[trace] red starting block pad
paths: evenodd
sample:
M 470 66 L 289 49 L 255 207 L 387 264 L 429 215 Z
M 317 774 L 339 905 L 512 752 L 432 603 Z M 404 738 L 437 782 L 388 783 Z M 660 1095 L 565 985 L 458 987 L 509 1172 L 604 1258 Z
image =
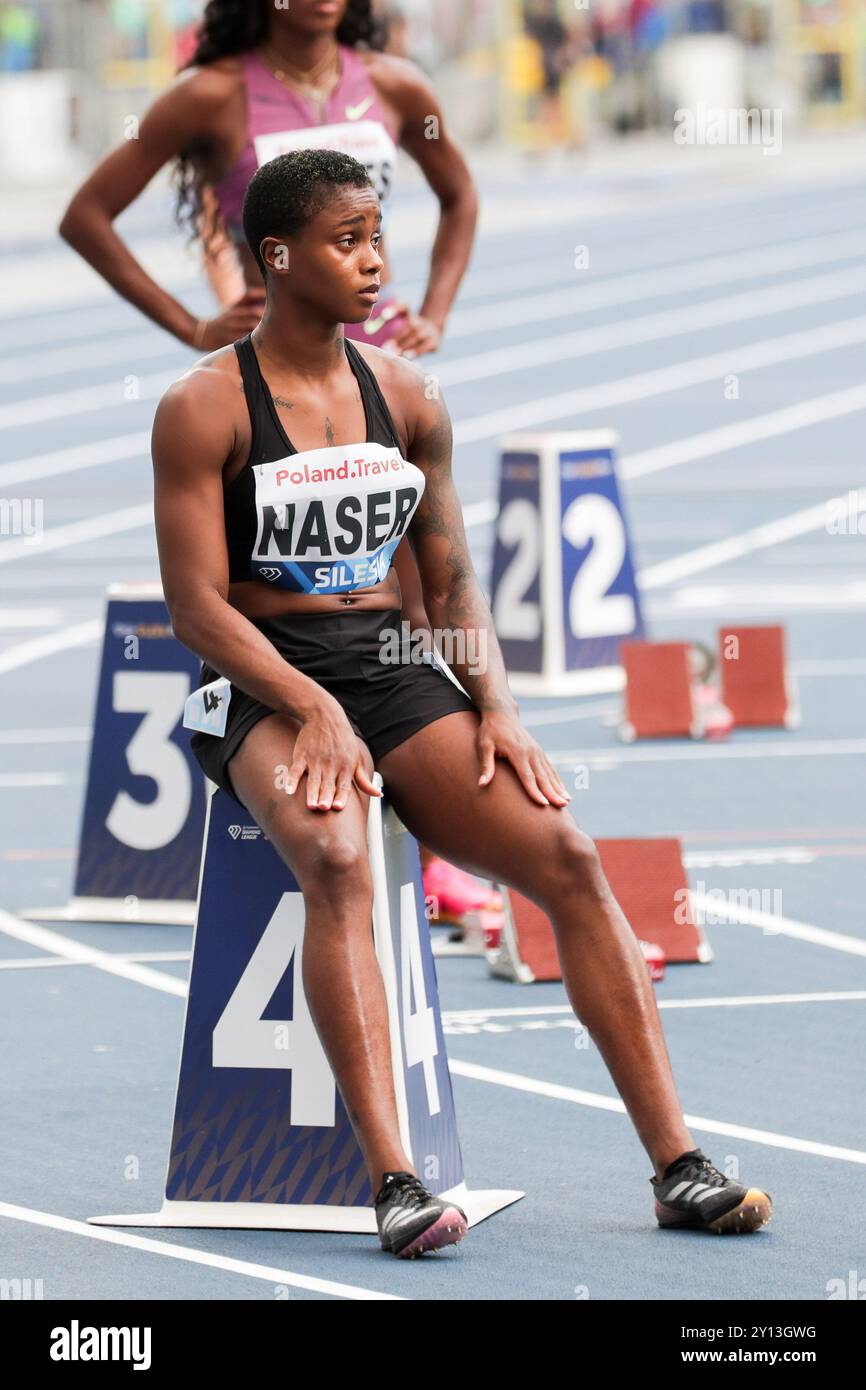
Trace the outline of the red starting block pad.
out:
M 724 627 L 719 630 L 719 667 L 721 674 L 723 700 L 734 716 L 735 725 L 746 727 L 771 726 L 798 727 L 800 719 L 793 680 L 788 670 L 784 629 L 780 626 L 760 627 Z
M 164 1198 L 159 1212 L 93 1217 L 99 1225 L 376 1232 L 373 1194 L 359 1144 L 316 1029 L 302 983 L 306 907 L 298 884 L 257 825 L 238 823 L 238 805 L 216 790 L 209 801 L 188 995 Z M 459 1202 L 472 1226 L 522 1197 L 517 1190 L 466 1187 L 422 886 L 418 847 L 391 807 L 371 798 L 368 815 L 368 850 L 374 885 L 371 933 L 385 988 L 397 1115 L 403 1146 L 432 1192 Z
M 703 734 L 703 720 L 699 709 L 695 704 L 689 662 L 689 643 L 656 643 L 638 641 L 623 643 L 619 650 L 626 679 L 624 717 L 618 728 L 620 738 L 627 743 L 639 738 L 686 737 L 700 738 Z
M 603 839 L 596 841 L 605 875 L 618 902 L 639 939 L 662 947 L 667 963 L 708 962 L 713 959 L 712 949 L 694 918 L 680 840 L 670 839 Z M 504 898 L 504 924 L 499 952 L 487 956 L 493 975 L 523 983 L 562 979 L 551 923 L 541 909 L 514 890 L 497 884 Z

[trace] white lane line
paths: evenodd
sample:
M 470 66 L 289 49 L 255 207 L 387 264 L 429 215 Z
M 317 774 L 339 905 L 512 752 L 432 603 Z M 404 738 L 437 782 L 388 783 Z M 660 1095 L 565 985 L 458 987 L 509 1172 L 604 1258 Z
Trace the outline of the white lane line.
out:
M 69 967 L 74 968 L 89 965 L 89 961 L 47 956 L 49 957 L 25 957 L 0 960 L 0 971 L 8 970 Z M 140 963 L 147 962 L 190 962 L 191 952 L 187 951 L 163 952 L 148 952 L 116 953 L 116 959 Z
M 709 998 L 660 1001 L 659 1007 L 670 1010 L 692 1008 L 727 1007 L 825 1003 L 860 1001 L 866 1000 L 866 991 L 837 991 L 831 992 L 797 993 L 773 995 L 737 996 L 724 997 L 716 999 Z
M 0 547 L 0 563 L 24 559 L 35 559 L 46 553 L 153 523 L 154 511 L 152 501 L 46 530 L 39 539 L 21 538 L 7 542 Z
M 866 580 L 844 584 L 768 584 L 760 575 L 750 584 L 687 585 L 677 589 L 660 600 L 650 600 L 649 610 L 654 617 L 671 614 L 728 611 L 736 609 L 741 618 L 750 615 L 797 611 L 830 613 L 835 612 L 845 613 L 866 607 Z
M 619 706 L 610 700 L 591 703 L 561 704 L 539 709 L 531 708 L 521 712 L 521 721 L 525 724 L 555 724 L 585 718 L 618 714 Z M 866 676 L 866 659 L 815 659 L 793 662 L 792 668 L 798 679 L 859 677 Z M 39 741 L 37 729 L 34 741 Z M 4 739 L 0 733 L 0 744 Z
M 795 215 L 789 208 L 771 205 L 767 197 L 721 197 L 703 196 L 696 222 L 701 244 L 713 258 L 736 257 L 787 239 L 794 223 L 797 239 L 857 230 L 862 202 L 842 197 L 820 202 L 820 213 L 810 216 L 807 207 L 797 206 Z M 15 305 L 0 317 L 23 347 L 129 328 L 137 320 L 134 309 L 110 296 L 110 291 L 89 271 L 75 289 L 81 296 L 72 307 L 59 307 L 56 300 L 41 305 L 39 314 L 31 314 L 32 303 Z M 622 212 L 612 221 L 595 200 L 588 212 L 585 201 L 579 215 L 589 223 L 595 243 L 603 240 L 605 253 L 611 248 L 630 257 L 626 269 L 645 269 L 651 273 L 663 263 L 686 263 L 696 236 L 672 220 L 671 209 L 656 206 L 646 212 L 641 228 L 657 229 L 658 235 L 643 236 L 644 244 L 653 247 L 650 258 L 634 259 L 635 237 Z M 486 254 L 475 259 L 490 264 L 503 241 L 510 259 L 492 264 L 490 276 L 493 289 L 500 291 L 506 277 L 522 284 L 526 273 L 525 263 L 511 258 L 511 249 L 501 223 L 480 229 L 479 244 Z M 176 262 L 171 238 L 156 247 L 159 258 L 171 280 L 159 279 L 173 295 L 182 296 L 197 284 Z M 559 238 L 561 227 L 575 222 L 575 207 L 558 202 L 544 209 L 548 229 Z M 17 257 L 12 265 L 18 281 L 27 286 L 29 270 L 45 278 L 44 256 Z M 718 216 L 731 214 L 738 219 L 718 244 L 711 243 L 711 234 L 719 232 Z M 749 208 L 748 231 L 752 233 L 744 243 L 729 238 L 743 226 L 743 208 Z M 426 236 L 406 243 L 414 259 L 423 260 Z M 67 269 L 71 259 L 66 251 L 52 259 L 52 267 L 63 261 Z M 660 258 L 657 244 L 670 248 L 670 254 Z M 421 277 L 415 283 L 419 295 L 426 284 Z M 573 254 L 567 255 L 568 268 L 572 270 Z M 469 282 L 470 294 L 475 275 L 474 269 Z
M 47 929 L 23 922 L 0 908 L 0 931 L 65 958 L 85 960 L 97 968 L 161 991 L 183 997 L 187 992 L 186 982 L 128 961 L 118 961 L 108 953 L 84 946 Z M 454 1074 L 625 1114 L 625 1106 L 621 1100 L 487 1068 L 450 1058 L 449 1069 Z M 866 1154 L 841 1148 L 687 1115 L 684 1120 L 691 1127 L 809 1153 L 866 1163 Z M 866 942 L 851 943 L 851 939 L 760 913 L 748 916 L 770 919 L 774 924 L 785 922 L 790 935 L 812 934 L 805 938 L 842 949 L 836 943 L 837 939 L 862 947 L 862 954 L 866 955 Z M 96 1229 L 78 1223 L 88 1235 Z M 0 1203 L 0 1214 L 8 1214 L 8 1210 Z M 701 895 L 693 895 L 695 902 L 699 901 Z
M 685 868 L 730 868 L 746 865 L 768 866 L 779 864 L 812 864 L 819 855 L 831 855 L 835 847 L 790 845 L 757 849 L 751 847 L 745 848 L 695 850 L 684 852 L 682 857 Z M 857 854 L 866 854 L 866 845 L 846 847 Z
M 567 706 L 557 709 L 532 710 L 521 713 L 521 723 L 526 727 L 531 727 L 569 723 L 583 719 L 618 714 L 619 707 L 614 702 L 606 701 L 593 704 Z
M 0 361 L 0 385 L 31 381 L 38 375 L 44 380 L 55 379 L 61 374 L 79 371 L 90 371 L 109 365 L 116 367 L 119 362 L 132 360 L 137 363 L 145 359 L 176 357 L 183 345 L 160 332 L 154 334 L 152 329 L 128 334 L 119 334 L 106 339 L 96 336 L 89 339 L 87 343 L 72 350 L 66 345 L 61 349 L 21 354 L 15 357 Z M 179 363 L 179 370 L 183 370 L 183 363 Z M 816 264 L 814 260 L 805 264 Z
M 839 418 L 866 408 L 866 387 L 859 386 L 813 399 L 800 404 L 623 457 L 620 463 L 621 476 L 627 480 L 734 449 L 755 441 L 773 437 L 834 418 Z M 0 465 L 0 486 L 9 486 L 138 457 L 149 457 L 150 432 L 134 432 L 105 439 L 86 445 L 63 449 Z M 488 523 L 496 517 L 499 506 L 494 498 L 467 505 L 464 509 L 464 522 L 467 528 Z M 472 418 L 464 422 L 455 421 L 455 431 L 472 426 Z
M 220 1270 L 227 1273 L 263 1280 L 275 1285 L 285 1285 L 325 1295 L 356 1300 L 403 1300 L 401 1296 L 305 1275 L 284 1269 L 242 1260 L 181 1245 L 97 1226 L 51 1213 L 0 1201 L 0 1218 L 22 1222 L 166 1258 Z
M 692 905 L 703 913 L 726 920 L 729 924 L 754 926 L 774 935 L 781 935 L 815 944 L 847 954 L 866 957 L 866 940 L 827 930 L 802 922 L 727 901 L 723 892 L 716 895 L 691 892 Z
M 866 386 L 858 386 L 800 402 L 795 405 L 679 440 L 637 452 L 622 459 L 619 472 L 622 478 L 629 481 L 689 462 L 710 457 L 748 444 L 778 436 L 866 409 Z
M 142 321 L 134 307 L 117 297 L 102 302 L 82 301 L 73 307 L 49 308 L 37 315 L 28 315 L 17 312 L 7 313 L 0 310 L 0 322 L 5 330 L 4 341 L 8 343 L 14 341 L 18 350 L 35 348 L 42 344 L 54 345 L 59 341 L 76 344 L 79 339 L 89 340 L 96 336 L 103 338 L 129 330 Z M 188 286 L 176 284 L 173 288 L 166 286 L 170 293 L 183 293 Z
M 90 387 L 80 387 L 64 392 L 47 394 L 0 406 L 0 430 L 17 428 L 50 420 L 63 419 L 104 409 L 117 409 L 159 398 L 182 373 L 182 369 L 174 372 L 163 371 L 135 377 L 134 395 L 124 395 L 128 387 L 123 377 Z
M 629 481 L 689 462 L 716 456 L 757 441 L 778 436 L 866 409 L 866 386 L 858 386 L 822 396 L 767 414 L 624 456 L 619 461 L 619 474 L 624 480 Z M 498 516 L 498 500 L 485 499 L 463 507 L 464 524 L 467 529 L 488 524 Z M 820 475 L 814 484 L 820 487 Z
M 768 995 L 702 997 L 669 1000 L 657 999 L 658 1009 L 679 1009 L 830 1002 L 866 1001 L 866 990 Z M 442 1023 L 479 1022 L 487 1018 L 510 1018 L 546 1016 L 574 1016 L 571 1006 L 567 1004 L 466 1009 L 442 1011 Z
M 695 267 L 695 274 L 724 258 L 751 257 L 768 249 L 781 250 L 779 231 L 788 232 L 791 228 L 783 226 L 773 234 L 770 229 L 778 215 L 762 231 L 744 243 L 733 243 L 729 232 L 712 245 L 708 236 L 701 235 L 700 244 L 704 255 L 686 260 L 683 243 L 665 237 L 665 251 L 652 242 L 648 252 L 644 246 L 636 256 L 633 245 L 605 236 L 603 245 L 589 248 L 593 259 L 590 271 L 574 269 L 574 252 L 567 245 L 557 258 L 543 257 L 531 266 L 518 259 L 502 261 L 482 271 L 478 259 L 461 288 L 456 318 L 467 303 L 489 296 L 501 297 L 503 285 L 512 281 L 523 289 L 536 289 L 559 283 L 564 288 L 586 281 L 594 289 L 628 279 L 631 289 L 629 301 L 651 297 L 659 272 L 672 265 Z M 866 236 L 866 229 L 856 221 L 848 226 L 836 225 L 831 233 L 824 215 L 810 224 L 798 219 L 797 230 L 802 239 L 784 242 L 785 250 L 793 253 L 797 247 L 819 246 L 830 237 Z M 423 279 L 401 280 L 401 289 L 407 298 L 422 298 L 426 285 Z M 628 261 L 618 269 L 614 268 L 611 256 L 623 251 L 628 251 Z M 792 269 L 815 261 L 801 261 L 784 267 Z M 696 244 L 693 235 L 689 239 L 689 251 Z M 842 210 L 850 215 L 851 209 L 843 206 Z M 671 292 L 667 287 L 660 294 Z
M 854 326 L 863 320 L 852 320 L 726 351 L 711 358 L 701 358 L 656 372 L 525 403 L 505 411 L 457 423 L 454 442 L 467 442 L 563 416 L 644 397 L 649 381 L 666 380 L 664 373 L 674 373 L 672 380 L 684 386 L 730 372 L 742 372 L 783 360 L 846 346 L 864 339 Z M 556 350 L 556 357 L 591 352 L 608 331 L 611 346 L 647 341 L 676 332 L 683 315 L 705 313 L 707 327 L 716 322 L 735 322 L 802 304 L 823 302 L 849 296 L 861 282 L 855 271 L 811 280 L 798 290 L 795 285 L 715 302 L 712 311 L 704 305 L 677 313 L 626 321 L 605 330 L 586 330 L 578 341 L 571 335 Z M 127 403 L 121 378 L 96 386 L 35 397 L 0 407 L 0 430 L 117 407 Z M 532 363 L 534 352 L 539 363 L 549 360 L 551 339 L 547 336 L 499 352 L 477 355 L 444 364 L 436 376 L 443 381 L 453 380 L 483 379 Z M 134 403 L 158 398 L 183 372 L 157 373 L 136 377 Z M 734 305 L 732 318 L 727 306 Z
M 37 455 L 0 465 L 0 487 L 8 487 L 47 477 L 57 476 L 79 470 L 119 462 L 131 458 L 150 456 L 150 431 L 139 431 L 133 433 L 115 436 L 83 445 L 78 445 Z
M 484 351 L 444 362 L 434 375 L 443 387 L 462 385 L 546 365 L 575 361 L 607 352 L 662 341 L 727 325 L 732 325 L 854 296 L 866 291 L 866 271 L 855 275 L 847 271 L 810 280 L 734 295 L 638 317 Z
M 827 529 L 833 506 L 841 507 L 845 516 L 858 515 L 866 509 L 866 487 L 830 498 L 822 502 L 750 529 L 740 534 L 698 548 L 641 570 L 637 579 L 642 589 L 649 590 L 673 583 L 684 577 L 730 561 L 816 530 Z
M 101 639 L 105 626 L 101 619 L 93 619 L 19 644 L 0 652 L 0 674 L 4 674 L 24 666 L 34 661 L 77 647 L 97 642 Z
M 859 230 L 853 233 L 833 234 L 800 243 L 689 261 L 665 270 L 640 270 L 597 283 L 581 283 L 582 272 L 575 270 L 570 283 L 541 294 L 499 298 L 496 302 L 470 310 L 457 308 L 448 328 L 448 341 L 477 334 L 495 332 L 536 322 L 546 322 L 670 294 L 677 295 L 760 277 L 771 277 L 844 258 L 863 258 L 866 248 L 866 232 Z M 520 284 L 520 272 L 515 272 L 515 280 Z M 788 288 L 795 294 L 796 281 Z M 852 269 L 844 274 L 857 275 Z
M 477 1080 L 527 1093 L 620 1114 L 626 1113 L 622 1100 L 572 1087 L 541 1081 L 527 1076 L 457 1060 L 451 1058 L 449 1065 L 451 1074 L 469 1079 Z M 706 1117 L 684 1114 L 687 1127 L 778 1148 L 866 1165 L 866 1152 L 717 1120 Z
M 746 347 L 610 382 L 594 387 L 532 402 L 456 424 L 454 441 L 465 442 L 494 435 L 506 430 L 539 423 L 581 410 L 594 410 L 610 404 L 661 394 L 735 370 L 742 371 L 838 348 L 854 342 L 866 341 L 866 317 L 762 342 Z M 152 504 L 148 503 L 49 530 L 38 545 L 25 538 L 12 541 L 0 547 L 0 561 L 21 559 L 152 523 Z M 468 528 L 490 520 L 497 514 L 497 502 L 491 499 L 468 505 L 463 512 Z M 713 548 L 707 547 L 665 564 L 672 566 Z M 735 539 L 717 544 L 728 547 L 735 543 Z M 785 519 L 770 526 L 784 526 Z M 688 562 L 700 569 L 693 558 Z
M 0 932 L 50 954 L 91 966 L 106 973 L 179 997 L 186 997 L 187 986 L 185 981 L 128 960 L 121 959 L 111 953 L 89 946 L 45 927 L 18 918 L 0 908 Z
M 620 476 L 629 480 L 723 453 L 763 439 L 768 439 L 866 409 L 866 386 L 853 386 L 845 391 L 839 391 L 733 424 L 627 455 L 620 462 Z M 0 486 L 10 486 L 130 459 L 150 456 L 150 434 L 146 430 L 89 443 L 0 465 Z M 468 526 L 486 523 L 496 516 L 496 503 L 487 501 L 464 509 L 464 522 Z
M 551 760 L 564 765 L 575 763 L 592 765 L 596 763 L 613 764 L 640 762 L 649 763 L 675 761 L 816 757 L 848 757 L 866 755 L 866 738 L 791 742 L 758 742 L 739 745 L 705 745 L 701 744 L 645 746 L 623 748 L 572 750 L 559 750 L 546 754 Z
M 84 742 L 91 738 L 91 730 L 85 726 L 65 728 L 0 730 L 0 745 L 38 744 Z
M 866 318 L 859 317 L 756 342 L 633 375 L 522 402 L 508 408 L 494 410 L 456 423 L 454 430 L 455 445 L 469 444 L 518 430 L 529 429 L 575 415 L 595 414 L 608 408 L 677 391 L 733 373 L 740 374 L 847 348 L 866 341 Z
M 772 276 L 852 256 L 861 256 L 866 245 L 866 229 L 856 223 L 828 231 L 826 217 L 807 225 L 798 221 L 799 239 L 781 244 L 764 230 L 764 239 L 750 238 L 747 244 L 722 244 L 709 250 L 707 238 L 701 237 L 702 256 L 692 257 L 666 237 L 667 254 L 653 246 L 644 256 L 629 255 L 628 265 L 596 278 L 592 270 L 575 271 L 573 251 L 566 242 L 557 260 L 547 257 L 533 268 L 512 259 L 499 263 L 485 274 L 475 269 L 470 275 L 449 328 L 449 337 L 457 338 L 513 324 L 566 313 L 572 314 L 763 276 Z M 37 364 L 46 376 L 117 360 L 121 355 L 156 356 L 178 351 L 181 345 L 162 334 L 133 333 L 137 320 L 128 308 L 102 304 L 40 316 L 39 322 L 19 326 L 23 353 L 0 360 L 0 383 L 30 378 Z M 527 305 L 522 315 L 513 302 L 509 313 L 501 307 L 501 288 L 510 278 L 526 290 L 560 283 L 559 292 L 518 301 Z M 41 344 L 80 338 L 89 339 L 71 352 L 68 347 L 37 358 L 32 349 Z M 466 311 L 466 303 L 489 295 L 497 295 L 497 308 Z M 632 251 L 631 245 L 605 239 L 605 254 L 612 245 Z M 562 296 L 571 291 L 575 304 L 564 310 Z M 771 225 L 784 221 L 777 212 L 764 219 Z M 407 280 L 402 287 L 411 298 L 413 284 Z M 414 291 L 421 294 L 424 282 L 418 280 Z
M 0 773 L 0 790 L 21 789 L 63 786 L 74 780 L 70 775 L 60 772 L 46 771 L 38 772 Z

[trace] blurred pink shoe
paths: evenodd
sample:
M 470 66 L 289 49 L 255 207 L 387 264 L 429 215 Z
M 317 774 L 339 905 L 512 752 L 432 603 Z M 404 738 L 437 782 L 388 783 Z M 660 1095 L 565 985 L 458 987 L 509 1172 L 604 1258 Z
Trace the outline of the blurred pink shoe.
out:
M 472 876 L 440 858 L 436 858 L 423 868 L 423 879 L 425 898 L 432 901 L 428 916 L 431 924 L 452 923 L 463 926 L 463 920 L 468 914 L 493 913 L 501 915 L 503 906 L 502 895 L 488 886 L 479 885 Z

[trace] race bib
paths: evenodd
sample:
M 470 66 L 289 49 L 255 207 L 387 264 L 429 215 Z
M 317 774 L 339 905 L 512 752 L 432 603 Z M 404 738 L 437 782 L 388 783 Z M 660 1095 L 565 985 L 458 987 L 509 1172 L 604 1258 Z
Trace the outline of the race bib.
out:
M 296 592 L 329 594 L 379 584 L 389 571 L 395 549 L 405 533 L 424 491 L 424 472 L 402 457 L 398 449 L 369 442 L 302 452 L 274 462 L 254 466 L 257 526 L 256 544 L 251 559 L 251 576 Z
M 185 703 L 183 724 L 186 728 L 220 737 L 224 737 L 231 694 L 231 683 L 225 678 L 218 679 L 194 691 L 187 699 Z
M 375 189 L 381 201 L 386 200 L 391 192 L 396 167 L 397 149 L 386 128 L 377 120 L 358 120 L 256 136 L 253 142 L 259 166 L 278 156 L 294 150 L 317 148 L 333 150 L 352 156 L 365 166 Z

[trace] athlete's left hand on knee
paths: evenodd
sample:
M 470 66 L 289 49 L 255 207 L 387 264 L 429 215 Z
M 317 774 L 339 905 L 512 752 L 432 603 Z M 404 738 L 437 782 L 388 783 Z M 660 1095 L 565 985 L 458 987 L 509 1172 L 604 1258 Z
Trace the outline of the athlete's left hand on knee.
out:
M 482 716 L 478 727 L 477 744 L 481 766 L 479 786 L 489 785 L 495 773 L 495 761 L 497 757 L 506 758 L 513 767 L 530 799 L 539 805 L 565 806 L 571 798 L 555 769 L 542 749 L 513 715 L 502 713 L 489 713 Z

